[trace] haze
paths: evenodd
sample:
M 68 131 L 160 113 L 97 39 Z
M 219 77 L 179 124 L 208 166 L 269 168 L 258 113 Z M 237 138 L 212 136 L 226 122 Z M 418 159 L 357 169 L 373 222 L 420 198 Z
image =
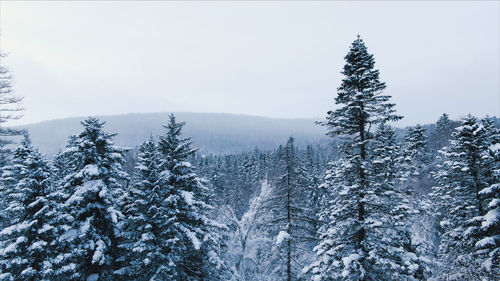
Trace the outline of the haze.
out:
M 23 124 L 64 117 L 141 112 L 186 111 L 237 113 L 279 118 L 324 117 L 327 111 L 333 108 L 336 89 L 340 84 L 343 59 L 356 35 L 360 34 L 375 57 L 382 79 L 388 86 L 386 93 L 392 95 L 399 113 L 405 116 L 399 126 L 435 122 L 444 111 L 456 118 L 471 113 L 480 117 L 487 115 L 500 115 L 500 2 L 336 2 L 158 2 L 12 2 L 0 3 L 0 49 L 10 55 L 3 61 L 13 72 L 16 93 L 24 98 L 25 113 L 23 118 L 11 125 Z

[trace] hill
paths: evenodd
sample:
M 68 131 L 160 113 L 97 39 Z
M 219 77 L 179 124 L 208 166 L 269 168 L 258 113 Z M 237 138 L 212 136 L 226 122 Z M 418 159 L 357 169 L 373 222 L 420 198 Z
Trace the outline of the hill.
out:
M 202 153 L 207 154 L 211 153 L 220 154 L 234 153 L 251 150 L 255 147 L 262 149 L 272 149 L 280 144 L 284 144 L 289 136 L 295 136 L 297 145 L 316 144 L 328 142 L 328 138 L 325 134 L 325 129 L 320 126 L 314 124 L 315 119 L 278 119 L 245 115 L 205 113 L 195 113 L 180 112 L 174 113 L 178 120 L 186 123 L 183 135 L 193 137 L 194 146 Z M 169 113 L 135 113 L 131 114 L 96 116 L 101 120 L 106 122 L 105 131 L 118 134 L 115 138 L 116 145 L 128 147 L 134 147 L 139 145 L 150 136 L 157 136 L 163 133 L 163 126 L 167 122 Z M 49 156 L 54 155 L 60 149 L 64 148 L 69 136 L 80 132 L 82 128 L 80 124 L 86 117 L 76 117 L 64 119 L 53 120 L 21 126 L 28 129 L 34 144 L 38 146 L 41 152 Z

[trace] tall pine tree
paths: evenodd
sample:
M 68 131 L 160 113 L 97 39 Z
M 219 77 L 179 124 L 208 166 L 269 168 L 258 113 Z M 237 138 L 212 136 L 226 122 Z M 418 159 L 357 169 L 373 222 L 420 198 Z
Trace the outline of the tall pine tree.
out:
M 390 230 L 406 219 L 399 214 L 387 214 L 385 210 L 392 197 L 400 194 L 391 181 L 394 176 L 377 170 L 376 165 L 380 159 L 373 153 L 376 148 L 372 141 L 386 134 L 373 135 L 369 130 L 390 121 L 396 121 L 403 118 L 395 114 L 394 105 L 389 102 L 390 96 L 381 94 L 386 86 L 379 79 L 379 71 L 375 69 L 373 55 L 369 54 L 363 41 L 358 35 L 345 58 L 346 64 L 342 73 L 344 76 L 335 101 L 341 108 L 328 112 L 327 120 L 321 124 L 329 128 L 328 136 L 340 136 L 343 142 L 339 148 L 340 156 L 332 165 L 326 177 L 325 189 L 331 194 L 325 195 L 321 217 L 324 224 L 319 231 L 321 240 L 316 249 L 318 260 L 308 269 L 313 275 L 313 280 L 377 280 L 381 278 L 385 280 L 398 280 L 402 275 L 412 279 L 418 267 L 416 263 L 418 259 L 409 247 L 408 236 L 400 239 L 405 239 L 390 246 L 393 248 L 384 250 L 379 246 L 386 244 L 386 233 L 380 229 Z M 396 266 L 392 271 L 384 270 L 390 265 Z M 405 213 L 403 206 L 398 206 L 401 212 Z M 379 190 L 382 185 L 387 192 Z M 387 151 L 389 158 L 393 152 Z M 403 225 L 402 232 L 406 232 Z
M 11 212 L 10 220 L 12 224 L 0 231 L 0 280 L 52 280 L 55 267 L 51 262 L 54 257 L 53 247 L 56 242 L 57 231 L 53 224 L 54 218 L 58 215 L 55 211 L 54 201 L 51 197 L 53 190 L 51 182 L 51 170 L 48 163 L 40 153 L 32 145 L 27 135 L 15 151 L 13 161 L 15 165 L 11 172 L 15 171 L 17 180 L 14 185 L 9 188 L 8 192 L 3 194 L 10 202 L 9 207 L 1 212 Z
M 165 217 L 164 225 L 160 231 L 165 239 L 161 241 L 167 249 L 168 262 L 161 265 L 153 276 L 154 280 L 206 280 L 223 278 L 225 273 L 223 261 L 219 258 L 218 248 L 221 241 L 219 234 L 226 227 L 209 218 L 209 211 L 213 208 L 207 203 L 210 195 L 210 190 L 204 185 L 204 181 L 196 175 L 194 168 L 187 160 L 196 152 L 191 147 L 191 142 L 189 138 L 182 138 L 181 133 L 184 123 L 177 123 L 174 115 L 170 115 L 168 123 L 165 127 L 166 131 L 165 135 L 161 136 L 158 145 L 160 162 L 159 166 L 160 174 L 159 182 L 160 188 L 164 190 L 165 213 L 161 214 Z
M 437 204 L 437 216 L 442 218 L 441 225 L 444 232 L 441 238 L 440 253 L 440 258 L 442 265 L 440 274 L 447 276 L 448 280 L 482 279 L 491 274 L 492 266 L 483 267 L 476 251 L 483 248 L 495 248 L 498 242 L 498 228 L 495 228 L 495 222 L 499 217 L 489 217 L 495 214 L 495 200 L 487 202 L 485 196 L 496 196 L 494 190 L 498 180 L 493 174 L 495 159 L 490 149 L 495 147 L 494 139 L 498 139 L 498 132 L 491 132 L 491 126 L 485 126 L 484 122 L 480 122 L 474 117 L 469 115 L 462 119 L 461 125 L 455 129 L 450 145 L 442 150 L 441 162 L 435 175 L 438 185 L 434 189 L 434 194 Z M 498 264 L 493 264 L 493 270 L 498 273 Z M 486 211 L 493 208 L 492 214 Z M 497 258 L 493 250 L 492 257 Z M 492 239 L 486 237 L 497 237 Z
M 114 135 L 103 132 L 104 123 L 95 118 L 89 118 L 82 122 L 84 129 L 78 136 L 71 138 L 65 151 L 67 167 L 70 171 L 64 179 L 64 189 L 69 198 L 65 201 L 62 210 L 70 216 L 68 225 L 62 227 L 66 230 L 59 238 L 60 253 L 56 259 L 58 263 L 57 275 L 59 279 L 70 280 L 112 280 L 116 249 L 115 229 L 120 215 L 118 209 L 120 205 L 118 201 L 122 193 L 122 181 L 128 177 L 122 170 L 123 156 L 123 149 L 114 146 L 112 139 Z
M 168 227 L 168 221 L 163 215 L 168 212 L 164 200 L 166 196 L 166 190 L 159 185 L 159 160 L 157 148 L 155 141 L 152 138 L 142 144 L 139 151 L 137 166 L 132 185 L 127 191 L 123 213 L 126 219 L 119 223 L 120 232 L 119 237 L 120 241 L 121 257 L 118 259 L 121 265 L 116 274 L 126 280 L 150 280 L 161 266 L 168 263 L 168 250 L 164 241 L 163 230 Z

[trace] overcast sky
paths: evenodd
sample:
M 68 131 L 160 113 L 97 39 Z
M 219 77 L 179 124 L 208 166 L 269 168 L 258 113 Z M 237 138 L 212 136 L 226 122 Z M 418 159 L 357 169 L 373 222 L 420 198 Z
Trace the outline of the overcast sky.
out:
M 239 2 L 93 2 L 2 2 L 0 6 L 0 48 L 11 54 L 1 62 L 13 71 L 16 94 L 24 96 L 25 116 L 18 122 L 27 123 L 63 117 L 121 113 L 177 111 L 238 113 L 274 117 L 308 117 L 323 118 L 328 110 L 334 108 L 334 98 L 340 82 L 344 56 L 358 33 L 362 36 L 370 52 L 374 53 L 377 67 L 388 86 L 386 93 L 392 95 L 399 113 L 405 116 L 399 126 L 435 122 L 444 111 L 454 118 L 470 113 L 480 116 L 500 114 L 500 2 L 356 2 Z

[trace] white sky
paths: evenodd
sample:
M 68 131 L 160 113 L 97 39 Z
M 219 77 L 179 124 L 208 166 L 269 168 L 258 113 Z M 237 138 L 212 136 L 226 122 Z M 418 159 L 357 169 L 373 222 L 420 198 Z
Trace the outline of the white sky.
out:
M 399 126 L 435 122 L 444 111 L 456 118 L 470 112 L 479 116 L 500 114 L 500 2 L 349 2 L 182 2 L 39 2 L 33 1 L 25 2 L 1 1 L 0 6 L 0 48 L 10 54 L 4 63 L 12 70 L 17 94 L 25 97 L 25 116 L 18 123 L 28 123 L 63 117 L 136 112 L 178 111 L 239 113 L 273 117 L 308 117 L 323 118 L 328 110 L 333 108 L 336 89 L 340 84 L 343 59 L 356 35 L 361 33 L 381 72 L 381 77 L 388 85 L 386 93 L 392 95 L 399 113 L 405 116 Z

